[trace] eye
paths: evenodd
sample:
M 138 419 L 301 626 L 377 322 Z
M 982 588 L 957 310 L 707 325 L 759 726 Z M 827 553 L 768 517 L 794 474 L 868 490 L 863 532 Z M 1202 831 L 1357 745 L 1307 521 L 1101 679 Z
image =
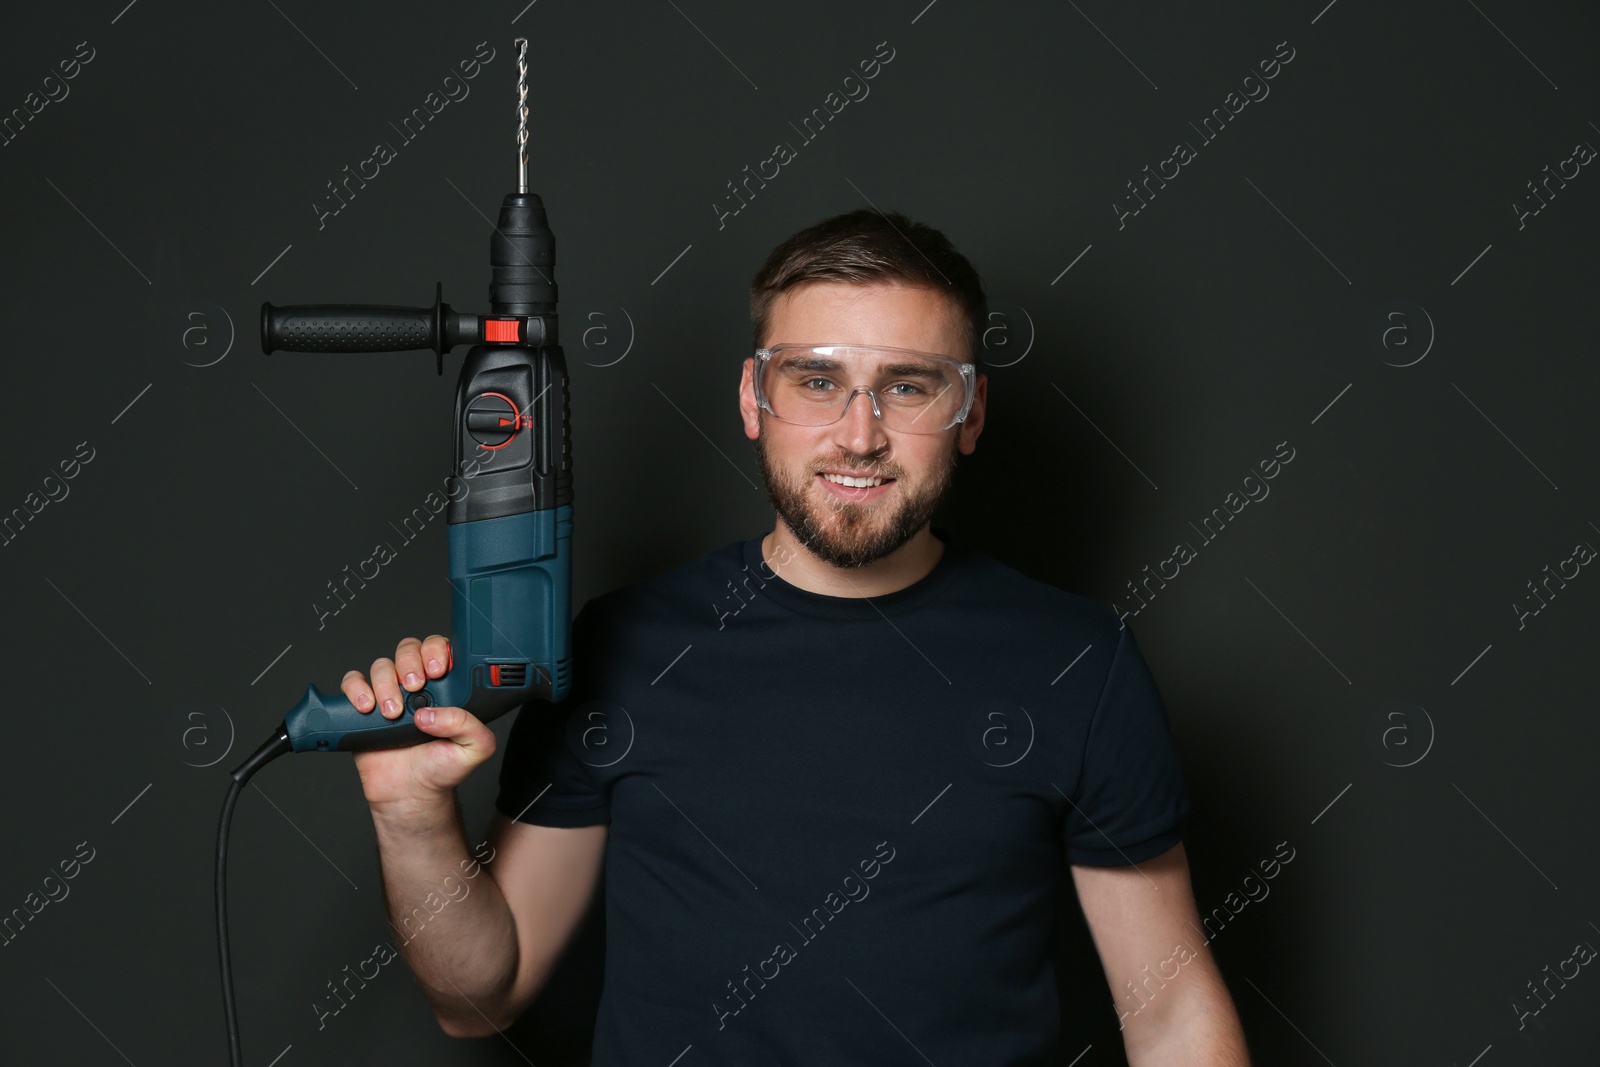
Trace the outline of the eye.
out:
M 908 382 L 897 383 L 889 387 L 891 389 L 904 389 L 909 391 L 893 394 L 905 398 L 909 398 L 914 396 L 923 394 L 924 390 L 920 387 Z
M 813 388 L 814 383 L 821 382 L 825 387 L 833 385 L 828 379 L 819 377 L 814 377 L 800 381 L 801 387 L 810 391 L 817 392 L 824 390 Z

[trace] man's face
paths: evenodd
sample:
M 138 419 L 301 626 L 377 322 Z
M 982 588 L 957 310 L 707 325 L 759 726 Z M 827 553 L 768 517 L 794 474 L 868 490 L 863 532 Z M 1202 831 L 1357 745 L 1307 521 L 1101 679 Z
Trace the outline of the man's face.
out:
M 779 420 L 758 407 L 753 391 L 754 358 L 745 361 L 741 385 L 741 406 L 747 437 L 754 440 L 764 482 L 777 514 L 799 542 L 824 561 L 836 567 L 860 567 L 894 552 L 926 526 L 951 483 L 957 454 L 971 454 L 982 427 L 987 378 L 978 374 L 973 404 L 965 422 L 936 434 L 907 434 L 887 430 L 873 412 L 869 396 L 858 393 L 844 417 L 829 426 L 799 426 Z M 782 343 L 879 345 L 963 357 L 964 326 L 952 301 L 936 291 L 889 283 L 808 282 L 785 293 L 774 304 L 765 341 L 768 347 Z M 885 478 L 878 488 L 853 488 L 828 481 L 826 471 Z

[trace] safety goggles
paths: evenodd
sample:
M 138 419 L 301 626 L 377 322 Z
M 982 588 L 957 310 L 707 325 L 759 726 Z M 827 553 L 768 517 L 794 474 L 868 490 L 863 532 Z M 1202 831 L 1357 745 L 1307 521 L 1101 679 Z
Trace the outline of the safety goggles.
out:
M 974 396 L 976 365 L 948 356 L 883 346 L 781 344 L 755 351 L 754 390 L 759 406 L 777 418 L 796 425 L 813 427 L 829 425 L 843 417 L 857 393 L 866 393 L 873 411 L 887 429 L 902 433 L 927 434 L 943 432 L 966 418 Z

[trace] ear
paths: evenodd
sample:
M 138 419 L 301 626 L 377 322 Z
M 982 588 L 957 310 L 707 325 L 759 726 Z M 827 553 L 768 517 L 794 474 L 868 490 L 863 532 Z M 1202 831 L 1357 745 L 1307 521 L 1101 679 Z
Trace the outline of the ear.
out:
M 958 437 L 958 448 L 961 454 L 970 455 L 975 451 L 976 443 L 984 425 L 988 376 L 980 371 L 976 376 L 973 401 L 966 418 L 960 425 Z
M 753 373 L 755 361 L 754 357 L 747 357 L 743 362 L 739 392 L 739 407 L 745 433 L 748 439 L 753 441 L 760 437 L 760 409 L 754 393 Z

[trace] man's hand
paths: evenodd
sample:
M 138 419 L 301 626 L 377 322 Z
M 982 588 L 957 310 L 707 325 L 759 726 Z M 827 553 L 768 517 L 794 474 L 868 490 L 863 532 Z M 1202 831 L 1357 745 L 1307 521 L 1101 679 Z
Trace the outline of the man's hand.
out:
M 402 819 L 435 813 L 449 803 L 453 789 L 496 750 L 496 737 L 483 722 L 462 707 L 422 708 L 414 718 L 419 729 L 437 739 L 402 748 L 355 751 L 354 760 L 367 800 L 375 814 L 393 815 Z M 380 658 L 371 665 L 371 682 L 357 670 L 350 670 L 341 681 L 341 691 L 365 715 L 376 709 L 387 719 L 401 716 L 405 693 L 422 689 L 428 679 L 443 677 L 451 663 L 448 638 L 434 633 L 424 643 L 413 637 L 400 640 L 393 659 Z

